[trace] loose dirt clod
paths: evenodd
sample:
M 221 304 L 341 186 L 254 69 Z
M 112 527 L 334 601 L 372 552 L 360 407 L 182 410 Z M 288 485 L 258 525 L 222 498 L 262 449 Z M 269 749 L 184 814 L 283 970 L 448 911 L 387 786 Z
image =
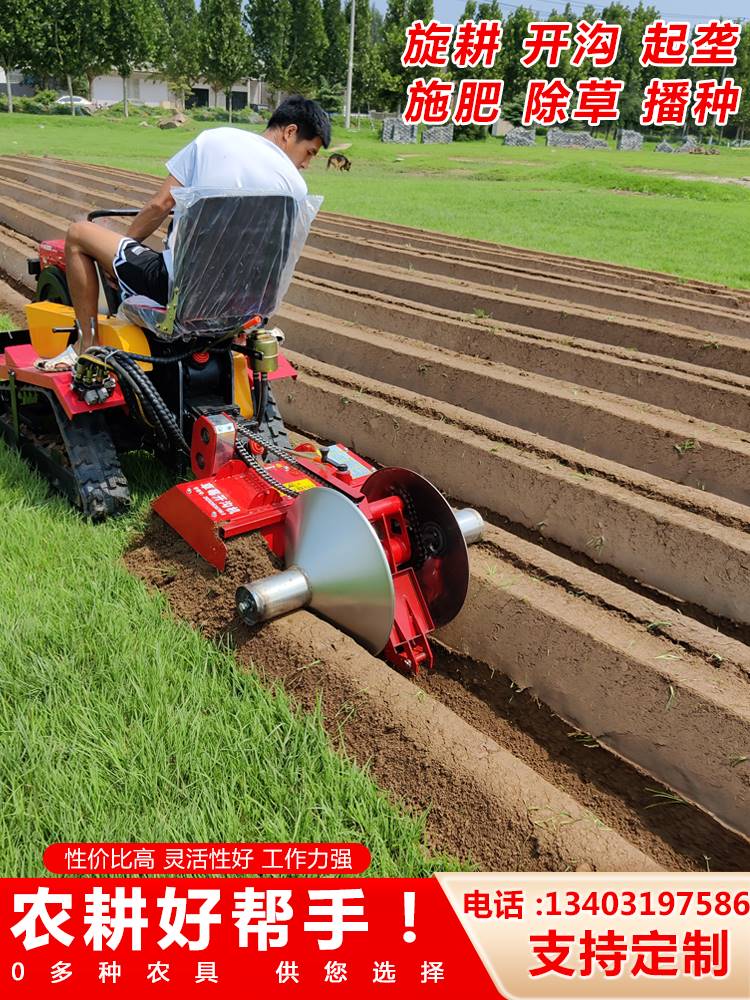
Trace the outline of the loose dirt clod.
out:
M 259 534 L 247 534 L 229 543 L 226 570 L 221 573 L 205 561 L 156 515 L 152 515 L 143 536 L 126 554 L 125 563 L 150 586 L 166 594 L 174 614 L 197 624 L 210 636 L 216 637 L 241 624 L 235 605 L 235 592 L 241 584 L 269 575 L 281 568 L 280 561 L 275 557 Z

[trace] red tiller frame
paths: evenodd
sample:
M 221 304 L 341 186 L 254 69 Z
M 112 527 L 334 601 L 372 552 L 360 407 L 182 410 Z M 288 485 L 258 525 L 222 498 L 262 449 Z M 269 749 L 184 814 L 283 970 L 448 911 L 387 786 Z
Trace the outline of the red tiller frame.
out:
M 248 532 L 259 531 L 274 554 L 283 559 L 285 555 L 284 519 L 295 499 L 278 491 L 243 461 L 233 458 L 211 475 L 174 486 L 153 503 L 154 510 L 168 523 L 206 560 L 221 570 L 226 568 L 227 541 Z M 369 472 L 355 479 L 351 473 L 305 456 L 305 450 L 297 451 L 296 462 L 312 474 L 308 475 L 283 460 L 265 466 L 266 471 L 279 483 L 298 492 L 316 488 L 326 483 L 349 497 L 371 524 L 381 543 L 392 575 L 395 595 L 395 611 L 392 629 L 383 653 L 388 662 L 400 668 L 417 672 L 420 668 L 433 666 L 428 636 L 434 629 L 433 621 L 413 568 L 404 565 L 413 557 L 402 498 L 394 495 L 368 502 L 361 489 L 374 469 L 348 449 L 338 446 Z

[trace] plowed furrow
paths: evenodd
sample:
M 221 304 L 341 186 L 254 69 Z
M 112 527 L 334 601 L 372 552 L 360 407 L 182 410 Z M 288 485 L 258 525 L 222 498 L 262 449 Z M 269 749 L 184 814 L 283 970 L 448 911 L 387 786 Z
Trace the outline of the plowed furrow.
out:
M 494 512 L 620 569 L 623 573 L 731 619 L 750 622 L 747 582 L 750 571 L 750 511 L 743 506 L 671 484 L 522 432 L 447 404 L 440 404 L 403 389 L 389 389 L 377 382 L 289 352 L 302 375 L 284 394 L 279 404 L 294 424 L 325 437 L 346 440 L 357 450 L 387 465 L 409 465 L 437 483 L 449 494 Z
M 321 233 L 319 229 L 313 229 L 307 244 L 318 250 L 357 260 L 389 265 L 396 255 L 400 266 L 438 277 L 448 277 L 455 281 L 464 281 L 500 291 L 517 292 L 617 313 L 645 316 L 654 319 L 689 326 L 702 331 L 742 337 L 750 336 L 750 319 L 747 314 L 723 308 L 717 304 L 708 307 L 701 305 L 688 305 L 652 293 L 618 290 L 580 278 L 569 280 L 498 266 L 465 261 L 460 257 L 414 250 L 404 246 L 398 248 L 375 240 Z
M 27 261 L 36 255 L 37 247 L 34 241 L 20 234 L 14 230 L 0 223 L 0 272 L 9 277 L 12 283 L 27 287 L 31 287 L 33 280 L 28 272 Z
M 456 650 L 505 673 L 521 688 L 528 688 L 568 722 L 709 811 L 746 836 L 750 835 L 750 791 L 746 773 L 734 763 L 750 740 L 750 676 L 716 667 L 623 617 L 616 617 L 582 595 L 574 595 L 519 568 L 516 561 L 480 550 L 472 555 L 471 595 L 461 615 L 442 632 L 443 639 Z
M 655 355 L 579 340 L 574 342 L 559 335 L 512 324 L 500 323 L 425 306 L 420 307 L 384 294 L 349 287 L 333 281 L 296 276 L 284 301 L 338 320 L 347 321 L 449 349 L 474 358 L 510 365 L 525 373 L 529 371 L 693 415 L 712 423 L 750 431 L 750 378 L 715 369 L 707 369 Z
M 261 665 L 269 678 L 280 679 L 302 704 L 312 708 L 321 696 L 326 720 L 357 760 L 366 760 L 381 784 L 418 809 L 427 809 L 427 829 L 432 843 L 491 867 L 554 869 L 574 858 L 572 867 L 620 869 L 628 863 L 681 869 L 724 868 L 740 870 L 750 856 L 750 847 L 685 804 L 675 813 L 647 810 L 653 799 L 653 781 L 614 761 L 604 750 L 583 748 L 575 733 L 563 727 L 495 669 L 488 683 L 486 669 L 475 662 L 465 685 L 454 658 L 438 647 L 436 672 L 421 678 L 423 693 L 327 625 L 304 613 L 276 621 L 252 635 L 234 616 L 234 590 L 246 577 L 245 565 L 258 563 L 248 549 L 251 539 L 232 544 L 226 576 L 220 580 L 163 526 L 151 525 L 143 542 L 128 557 L 129 566 L 166 594 L 173 608 L 210 634 L 230 639 L 241 659 Z
M 629 266 L 470 239 L 401 225 L 325 212 L 321 219 L 327 231 L 356 236 L 377 234 L 378 238 L 389 239 L 395 246 L 453 253 L 467 259 L 490 263 L 511 263 L 530 270 L 541 269 L 543 273 L 588 280 L 599 279 L 606 287 L 637 288 L 656 291 L 683 303 L 687 301 L 744 310 L 750 302 L 750 292 L 699 280 L 677 278 L 673 275 Z
M 453 256 L 457 260 L 468 260 L 513 268 L 524 274 L 535 274 L 544 279 L 552 275 L 588 283 L 598 281 L 605 290 L 619 288 L 626 292 L 639 289 L 673 301 L 676 307 L 688 303 L 737 311 L 745 315 L 750 302 L 750 292 L 694 280 L 676 279 L 672 275 L 598 261 L 571 257 L 457 237 L 394 224 L 322 212 L 315 228 L 323 234 L 336 234 L 362 239 L 363 235 L 380 242 L 388 242 L 397 249 L 413 249 Z M 72 182 L 82 184 L 89 193 L 123 193 L 129 191 L 141 196 L 151 194 L 159 180 L 133 171 L 54 158 L 39 158 L 10 155 L 0 157 L 0 177 L 8 170 L 25 173 L 37 187 L 50 187 L 52 177 L 61 183 Z
M 478 362 L 456 352 L 364 327 L 332 321 L 323 315 L 284 304 L 278 316 L 289 338 L 289 346 L 299 353 L 362 374 L 376 375 L 379 381 L 409 389 L 520 428 L 676 482 L 750 504 L 750 483 L 745 483 L 743 471 L 750 463 L 750 444 L 745 433 L 708 424 L 665 409 L 632 402 L 623 397 L 588 389 L 493 362 Z
M 66 171 L 57 171 L 53 172 L 34 161 L 19 163 L 8 162 L 7 158 L 0 157 L 0 176 L 5 182 L 25 185 L 39 196 L 58 194 L 75 200 L 80 213 L 81 206 L 96 203 L 98 207 L 105 207 L 105 200 L 119 204 L 142 203 L 145 198 L 156 189 L 156 184 L 149 183 L 132 186 L 120 183 L 107 183 L 89 175 Z
M 574 340 L 582 339 L 605 343 L 750 376 L 750 356 L 747 351 L 748 342 L 745 338 L 714 334 L 708 336 L 689 328 L 627 316 L 620 317 L 589 307 L 561 304 L 519 294 L 495 292 L 484 286 L 452 281 L 446 276 L 438 282 L 426 275 L 393 265 L 364 264 L 353 259 L 307 250 L 301 257 L 297 268 L 299 274 L 336 281 L 353 288 L 363 288 L 410 301 L 419 306 L 437 307 L 472 316 L 537 328 Z
M 471 553 L 472 577 L 471 592 L 463 613 L 440 634 L 450 647 L 509 676 L 518 687 L 528 688 L 574 726 L 654 776 L 686 798 L 696 802 L 734 828 L 748 835 L 748 774 L 737 764 L 750 737 L 750 674 L 744 646 L 724 640 L 736 654 L 733 662 L 714 649 L 710 630 L 693 623 L 673 637 L 658 634 L 673 627 L 656 601 L 641 603 L 636 612 L 616 605 L 634 601 L 631 594 L 613 606 L 613 584 L 606 597 L 597 593 L 600 581 L 591 573 L 587 581 L 596 596 L 591 600 L 579 583 L 568 582 L 560 559 L 557 578 L 545 569 L 528 560 L 528 543 L 490 529 L 487 543 Z M 288 394 L 292 418 L 327 435 L 344 420 L 357 447 L 389 465 L 398 446 L 401 461 L 434 478 L 439 464 L 443 486 L 461 481 L 466 500 L 484 499 L 483 483 L 492 473 L 469 462 L 468 434 L 463 436 L 464 447 L 436 426 L 433 451 L 423 421 L 417 435 L 413 413 L 402 414 L 395 408 L 368 410 L 361 391 L 335 399 L 318 380 L 310 381 L 309 369 Z M 739 559 L 749 566 L 747 549 Z M 410 444 L 397 446 L 399 437 Z

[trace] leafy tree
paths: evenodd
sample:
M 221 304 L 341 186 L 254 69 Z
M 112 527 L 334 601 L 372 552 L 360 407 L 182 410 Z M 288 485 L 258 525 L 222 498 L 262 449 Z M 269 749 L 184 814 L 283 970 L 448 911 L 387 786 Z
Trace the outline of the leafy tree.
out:
M 741 140 L 744 136 L 746 129 L 750 129 L 750 20 L 746 20 L 743 24 L 740 42 L 736 51 L 737 57 L 737 65 L 727 72 L 727 75 L 733 76 L 735 83 L 743 87 L 743 92 L 738 113 L 730 122 L 733 122 L 737 130 L 737 137 Z
M 371 40 L 374 45 L 380 45 L 384 39 L 384 15 L 373 3 L 371 6 Z
M 481 64 L 471 67 L 456 67 L 451 63 L 449 68 L 440 72 L 443 78 L 449 76 L 457 81 L 465 79 L 501 79 L 498 68 L 500 64 L 500 53 L 498 53 L 493 66 L 488 68 Z M 481 20 L 502 20 L 502 13 L 499 2 L 492 0 L 488 2 L 478 2 L 478 0 L 468 0 L 463 12 L 456 25 L 472 19 L 475 23 Z M 488 126 L 470 125 L 468 126 L 459 126 L 454 129 L 454 141 L 464 141 L 485 140 L 488 135 Z
M 292 9 L 291 0 L 249 0 L 244 13 L 244 22 L 249 30 L 252 48 L 253 70 L 259 77 L 266 80 L 270 87 L 280 91 L 286 87 L 287 79 L 288 56 L 291 43 L 292 19 Z
M 170 88 L 178 97 L 178 101 L 184 106 L 185 97 L 201 74 L 202 40 L 200 30 L 202 25 L 199 19 L 194 0 L 159 0 L 163 21 L 163 33 L 155 63 L 161 77 L 166 80 Z
M 108 74 L 111 69 L 111 63 L 103 50 L 101 56 L 101 61 L 97 61 L 90 64 L 87 69 L 83 72 L 81 80 L 82 85 L 85 78 L 85 85 L 86 95 L 90 101 L 93 97 L 93 85 L 96 77 Z M 73 79 L 73 87 L 76 88 L 76 83 Z
M 376 99 L 383 87 L 383 77 L 380 52 L 379 47 L 373 43 L 372 7 L 367 0 L 355 0 L 355 26 L 352 86 L 352 109 L 360 109 L 369 108 Z M 351 12 L 350 4 L 346 3 L 344 10 L 347 26 L 350 22 Z
M 10 78 L 11 70 L 28 65 L 33 60 L 33 44 L 39 30 L 38 17 L 38 4 L 31 0 L 4 0 L 2 17 L 0 15 L 0 65 L 5 70 L 8 105 L 8 111 L 13 113 L 13 101 Z
M 503 98 L 502 108 L 503 118 L 515 126 L 521 126 L 525 102 L 524 97 L 518 95 L 509 99 Z
M 406 42 L 406 29 L 414 20 L 422 20 L 425 24 L 434 17 L 433 0 L 389 0 L 383 23 L 383 40 L 379 48 L 383 78 L 382 91 L 383 97 L 390 108 L 401 107 L 405 100 L 407 87 L 412 80 L 425 74 L 422 69 L 404 68 L 401 64 L 401 58 Z
M 226 95 L 230 122 L 232 119 L 232 104 L 231 91 L 234 84 L 249 73 L 251 58 L 250 40 L 244 28 L 242 16 L 242 0 L 202 0 L 199 17 L 201 25 L 203 70 L 206 78 L 216 91 L 223 89 Z
M 478 2 L 478 0 L 468 0 L 463 12 L 458 20 L 457 25 L 469 20 L 476 22 L 483 20 L 502 20 L 503 16 L 498 0 L 489 0 L 489 2 Z M 480 64 L 476 66 L 463 68 L 450 65 L 450 75 L 454 80 L 469 79 L 500 79 L 499 71 L 501 48 L 492 67 L 487 68 Z M 448 75 L 444 71 L 443 76 Z
M 325 110 L 330 114 L 337 114 L 342 112 L 344 103 L 344 85 L 340 83 L 331 84 L 325 77 L 321 82 L 317 94 L 317 99 Z
M 557 77 L 562 77 L 574 93 L 573 104 L 576 100 L 576 83 L 581 80 L 595 77 L 611 75 L 609 69 L 594 67 L 590 59 L 585 59 L 581 65 L 577 67 L 572 65 L 571 60 L 576 48 L 574 41 L 568 50 L 561 52 L 558 67 L 549 67 L 542 61 L 536 64 L 536 75 L 551 80 Z M 577 21 L 585 20 L 591 23 L 598 19 L 598 11 L 593 5 L 589 4 L 579 13 L 572 9 L 570 3 L 566 3 L 562 12 L 552 11 L 546 20 L 572 23 L 571 39 L 575 38 Z
M 287 74 L 287 82 L 289 89 L 309 95 L 315 95 L 324 74 L 325 60 L 328 48 L 328 42 L 320 0 L 291 0 L 292 12 Z
M 394 78 L 402 72 L 401 59 L 405 44 L 405 39 L 407 0 L 388 0 L 386 11 L 383 21 L 382 56 L 383 67 L 384 71 Z
M 641 67 L 639 60 L 642 49 L 642 40 L 645 27 L 652 21 L 659 17 L 658 9 L 652 6 L 646 7 L 641 3 L 631 11 L 619 2 L 614 2 L 603 9 L 602 18 L 609 23 L 617 23 L 623 25 L 618 56 L 613 65 L 607 71 L 610 76 L 624 81 L 624 87 L 619 101 L 620 115 L 619 125 L 624 128 L 639 128 L 644 90 L 651 77 L 668 75 L 657 67 Z
M 323 19 L 327 40 L 327 48 L 321 64 L 321 69 L 328 86 L 344 83 L 346 77 L 348 54 L 348 43 L 349 27 L 341 7 L 341 0 L 323 0 L 322 9 Z
M 159 43 L 163 36 L 163 16 L 156 0 L 110 0 L 110 21 L 107 35 L 110 58 L 113 65 L 123 80 L 123 114 L 128 117 L 128 80 L 134 70 L 147 64 L 157 56 Z
M 523 52 L 522 42 L 527 33 L 528 23 L 537 19 L 535 14 L 530 8 L 521 6 L 512 11 L 504 21 L 503 42 L 500 56 L 496 64 L 497 78 L 504 80 L 504 90 L 503 99 L 506 106 L 512 101 L 525 98 L 528 81 L 541 75 L 538 71 L 538 66 L 528 68 L 519 63 Z
M 94 77 L 107 69 L 110 65 L 107 36 L 110 14 L 109 0 L 39 0 L 37 5 L 40 21 L 39 30 L 34 43 L 33 68 L 43 76 L 66 80 L 68 92 L 71 99 L 70 112 L 74 115 L 76 109 L 72 102 L 74 79 L 86 79 L 90 87 Z

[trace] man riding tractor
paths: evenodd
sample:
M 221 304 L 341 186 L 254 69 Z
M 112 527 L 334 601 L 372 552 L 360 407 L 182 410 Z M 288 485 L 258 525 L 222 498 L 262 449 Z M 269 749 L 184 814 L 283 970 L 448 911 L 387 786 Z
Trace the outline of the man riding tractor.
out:
M 38 259 L 29 260 L 30 273 L 38 274 L 37 300 L 26 307 L 28 328 L 0 333 L 0 433 L 87 515 L 97 520 L 127 509 L 130 491 L 119 458 L 128 452 L 148 450 L 180 476 L 190 467 L 193 436 L 230 423 L 236 432 L 238 460 L 252 466 L 286 453 L 290 444 L 270 381 L 296 375 L 279 351 L 280 333 L 266 327 L 282 300 L 322 199 L 310 196 L 299 173 L 331 135 L 329 121 L 318 105 L 299 97 L 286 100 L 274 113 L 263 136 L 228 127 L 206 131 L 168 162 L 169 177 L 144 209 L 95 209 L 87 222 L 71 225 L 67 241 L 43 241 Z M 174 205 L 174 218 L 164 254 L 141 243 L 164 221 Z M 103 216 L 132 218 L 129 235 L 118 234 L 90 220 Z M 97 267 L 103 276 L 107 310 L 97 314 L 99 287 Z
M 162 307 L 168 303 L 173 275 L 172 232 L 163 253 L 155 251 L 143 243 L 164 222 L 176 203 L 172 192 L 179 187 L 199 189 L 237 189 L 241 192 L 288 195 L 299 201 L 307 195 L 307 187 L 299 172 L 305 169 L 322 146 L 327 148 L 330 141 L 330 121 L 319 104 L 296 94 L 279 104 L 261 135 L 230 127 L 206 130 L 167 162 L 168 175 L 157 192 L 133 219 L 125 236 L 92 222 L 75 222 L 69 227 L 65 241 L 66 275 L 78 328 L 78 341 L 54 358 L 38 361 L 39 367 L 49 371 L 61 371 L 74 367 L 80 353 L 97 342 L 97 312 L 99 285 L 96 265 L 100 265 L 105 279 L 118 290 L 123 300 L 140 296 Z
M 89 217 L 131 215 L 130 233 L 124 237 L 88 222 L 71 226 L 64 250 L 57 240 L 43 244 L 29 271 L 39 275 L 37 300 L 26 307 L 28 329 L 0 331 L 0 433 L 88 517 L 97 521 L 126 511 L 131 493 L 119 456 L 136 451 L 151 453 L 175 473 L 175 484 L 152 504 L 157 514 L 216 569 L 225 569 L 229 540 L 256 531 L 285 566 L 284 572 L 249 581 L 237 591 L 237 613 L 252 626 L 299 607 L 314 609 L 400 669 L 415 672 L 433 665 L 429 634 L 453 619 L 463 605 L 469 582 L 467 544 L 481 537 L 482 519 L 475 511 L 455 511 L 433 485 L 406 468 L 377 469 L 343 444 L 291 443 L 276 407 L 270 380 L 295 374 L 281 371 L 278 331 L 266 329 L 285 294 L 322 199 L 308 195 L 299 173 L 331 135 L 327 118 L 313 102 L 294 97 L 277 108 L 263 137 L 225 128 L 205 132 L 167 163 L 169 177 L 144 209 L 95 209 Z M 162 223 L 174 205 L 174 223 L 163 255 L 141 243 Z M 122 290 L 122 301 L 105 285 L 108 311 L 98 316 L 97 267 Z M 75 337 L 72 371 L 62 350 Z

